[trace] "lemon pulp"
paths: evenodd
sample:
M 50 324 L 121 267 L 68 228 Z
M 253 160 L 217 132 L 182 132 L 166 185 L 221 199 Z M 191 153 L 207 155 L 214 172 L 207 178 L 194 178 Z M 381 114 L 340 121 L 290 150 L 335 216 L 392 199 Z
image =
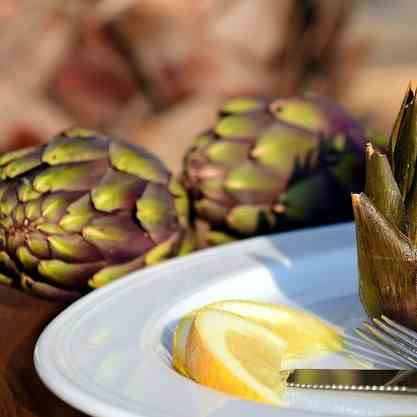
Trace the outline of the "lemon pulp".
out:
M 271 331 L 258 323 L 252 322 L 232 313 L 217 310 L 203 309 L 196 314 L 188 336 L 185 359 L 185 368 L 188 375 L 198 383 L 232 394 L 241 398 L 277 404 L 281 403 L 284 386 L 281 375 L 279 371 L 282 358 L 282 353 L 287 347 L 286 342 Z
M 282 383 L 282 378 L 280 370 L 282 358 L 282 351 L 277 350 L 276 346 L 266 340 L 260 340 L 259 337 L 230 330 L 226 333 L 225 337 L 228 348 L 246 371 L 271 389 L 281 389 Z

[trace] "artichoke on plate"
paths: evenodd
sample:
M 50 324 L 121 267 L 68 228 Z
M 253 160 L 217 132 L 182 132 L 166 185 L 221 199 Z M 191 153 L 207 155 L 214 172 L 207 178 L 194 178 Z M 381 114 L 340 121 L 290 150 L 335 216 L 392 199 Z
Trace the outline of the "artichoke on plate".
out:
M 347 113 L 335 104 L 313 95 L 307 95 L 301 98 L 289 98 L 273 100 L 251 99 L 231 99 L 221 108 L 216 125 L 210 130 L 198 136 L 184 159 L 183 181 L 190 194 L 194 216 L 210 225 L 206 240 L 209 245 L 227 241 L 231 238 L 241 237 L 307 225 L 331 223 L 353 218 L 350 197 L 351 192 L 363 190 L 364 170 L 365 131 Z
M 352 200 L 355 217 L 359 274 L 359 291 L 362 304 L 370 317 L 377 317 L 382 313 L 406 325 L 417 329 L 417 172 L 416 168 L 417 158 L 417 113 L 416 92 L 409 86 L 407 90 L 398 115 L 393 127 L 386 155 L 374 150 L 370 144 L 367 148 L 366 177 L 365 193 L 352 195 Z
M 23 149 L 1 155 L 0 161 L 0 281 L 45 298 L 64 300 L 73 300 L 92 288 L 100 287 L 136 269 L 151 265 L 169 257 L 187 253 L 193 249 L 193 236 L 188 227 L 188 199 L 185 191 L 180 184 L 157 158 L 143 149 L 114 139 L 108 135 L 84 129 L 71 129 L 56 136 L 50 143 L 38 148 Z

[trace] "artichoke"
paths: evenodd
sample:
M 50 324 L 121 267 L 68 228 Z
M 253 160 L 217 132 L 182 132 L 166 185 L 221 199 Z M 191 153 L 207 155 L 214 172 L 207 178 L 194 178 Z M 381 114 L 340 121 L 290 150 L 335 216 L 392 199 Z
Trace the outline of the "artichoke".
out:
M 367 313 L 371 318 L 385 314 L 408 326 L 417 329 L 417 173 L 416 169 L 417 155 L 417 116 L 416 93 L 408 87 L 398 115 L 393 127 L 386 155 L 374 149 L 371 144 L 367 146 L 365 193 L 353 194 L 352 199 L 356 228 L 359 276 L 359 292 L 361 301 Z
M 186 193 L 180 184 L 157 158 L 143 149 L 115 140 L 104 134 L 84 129 L 71 129 L 56 136 L 49 144 L 36 148 L 29 148 L 3 154 L 0 158 L 0 281 L 44 298 L 71 301 L 93 288 L 100 287 L 135 269 L 154 264 L 166 258 L 187 253 L 193 249 L 193 236 L 188 227 L 188 201 Z
M 330 223 L 353 218 L 349 193 L 363 190 L 364 176 L 366 132 L 348 114 L 335 104 L 313 95 L 298 98 L 288 98 L 271 101 L 260 99 L 231 99 L 220 109 L 218 121 L 212 129 L 199 135 L 184 159 L 183 181 L 190 194 L 194 216 L 199 220 L 208 223 L 210 227 L 206 237 L 206 245 L 224 242 L 230 239 L 308 225 Z

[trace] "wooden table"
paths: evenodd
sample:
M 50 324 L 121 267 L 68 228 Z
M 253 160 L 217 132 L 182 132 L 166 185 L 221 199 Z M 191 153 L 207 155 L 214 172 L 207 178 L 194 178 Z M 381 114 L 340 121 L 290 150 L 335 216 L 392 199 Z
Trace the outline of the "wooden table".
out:
M 0 285 L 0 417 L 85 417 L 85 415 L 62 402 L 45 387 L 37 375 L 33 363 L 33 352 L 36 341 L 44 327 L 61 311 L 66 307 L 62 304 L 49 302 L 31 297 L 21 292 Z

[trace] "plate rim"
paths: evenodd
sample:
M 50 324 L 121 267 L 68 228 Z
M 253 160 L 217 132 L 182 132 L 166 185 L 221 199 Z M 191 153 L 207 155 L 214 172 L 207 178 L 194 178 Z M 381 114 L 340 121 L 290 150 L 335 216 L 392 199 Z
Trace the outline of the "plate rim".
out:
M 351 229 L 353 222 L 345 222 L 335 224 L 301 229 L 250 238 L 203 250 L 181 257 L 168 260 L 158 265 L 135 271 L 116 281 L 104 287 L 91 292 L 67 307 L 46 326 L 39 337 L 35 346 L 33 357 L 36 371 L 41 380 L 51 391 L 65 402 L 73 407 L 94 417 L 109 415 L 116 417 L 147 417 L 146 414 L 126 410 L 110 402 L 94 396 L 83 391 L 81 386 L 75 384 L 60 370 L 53 366 L 53 362 L 47 360 L 47 353 L 50 348 L 48 341 L 65 322 L 89 305 L 100 305 L 99 301 L 107 298 L 110 292 L 116 296 L 129 287 L 132 282 L 138 283 L 138 276 L 142 280 L 147 279 L 156 279 L 159 272 L 189 263 L 204 258 L 215 256 L 217 252 L 234 251 L 239 247 L 243 251 L 249 247 L 256 245 L 263 241 L 267 242 L 273 239 L 301 235 L 314 231 L 338 229 Z M 300 410 L 293 410 L 287 409 L 286 412 L 295 416 L 317 416 L 318 414 L 314 412 L 305 413 Z M 152 276 L 146 278 L 147 274 Z M 58 380 L 53 383 L 53 379 Z

